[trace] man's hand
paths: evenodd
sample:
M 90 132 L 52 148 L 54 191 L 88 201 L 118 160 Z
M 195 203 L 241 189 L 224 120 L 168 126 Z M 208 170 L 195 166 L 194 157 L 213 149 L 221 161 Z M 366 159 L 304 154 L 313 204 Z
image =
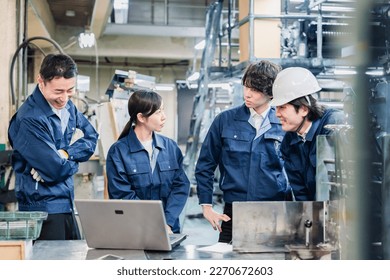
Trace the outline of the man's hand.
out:
M 222 232 L 220 221 L 228 222 L 231 218 L 225 214 L 221 214 L 214 211 L 211 205 L 202 205 L 203 212 L 203 216 L 207 219 L 214 229 L 215 230 L 219 229 L 219 232 Z
M 39 174 L 33 167 L 30 172 L 30 173 L 35 181 L 38 182 L 44 182 L 44 181 Z
M 67 152 L 65 150 L 59 149 L 58 152 L 62 158 L 67 159 L 69 158 L 69 156 Z

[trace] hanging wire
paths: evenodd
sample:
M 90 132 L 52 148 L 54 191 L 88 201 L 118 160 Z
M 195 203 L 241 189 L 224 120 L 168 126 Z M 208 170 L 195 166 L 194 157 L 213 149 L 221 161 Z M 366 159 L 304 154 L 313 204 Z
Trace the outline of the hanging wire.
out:
M 37 37 L 32 37 L 26 40 L 22 43 L 19 45 L 14 54 L 11 62 L 10 71 L 10 79 L 11 95 L 12 105 L 19 105 L 14 103 L 16 103 L 16 101 L 14 89 L 13 78 L 14 66 L 19 53 L 21 50 L 26 48 L 32 41 L 39 40 L 44 40 L 49 42 L 53 44 L 53 45 L 59 52 L 63 54 L 64 52 L 59 44 L 53 40 L 49 38 L 41 36 L 35 36 Z M 46 55 L 43 51 L 42 49 L 38 48 L 44 55 Z M 18 106 L 15 108 L 18 109 Z

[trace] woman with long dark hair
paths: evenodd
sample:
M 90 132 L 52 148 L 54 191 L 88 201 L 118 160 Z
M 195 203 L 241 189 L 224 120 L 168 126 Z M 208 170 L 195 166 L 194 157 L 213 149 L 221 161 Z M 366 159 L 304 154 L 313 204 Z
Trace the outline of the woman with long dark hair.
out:
M 179 216 L 183 209 L 188 196 L 190 183 L 183 169 L 183 155 L 176 142 L 169 138 L 157 133 L 161 131 L 166 121 L 162 99 L 160 95 L 153 91 L 139 90 L 131 94 L 128 103 L 128 110 L 130 119 L 124 128 L 118 139 L 110 148 L 107 155 L 106 167 L 109 198 L 118 199 L 162 200 L 168 229 L 175 234 L 180 232 Z

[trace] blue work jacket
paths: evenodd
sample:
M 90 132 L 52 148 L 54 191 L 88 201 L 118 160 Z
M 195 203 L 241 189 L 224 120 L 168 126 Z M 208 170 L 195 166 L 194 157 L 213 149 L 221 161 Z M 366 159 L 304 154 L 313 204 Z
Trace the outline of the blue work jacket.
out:
M 271 108 L 261 127 L 260 137 L 255 138 L 257 130 L 247 121 L 250 117 L 250 110 L 244 105 L 224 111 L 217 115 L 210 127 L 202 145 L 195 171 L 195 175 L 197 183 L 197 192 L 200 204 L 212 204 L 214 173 L 218 165 L 220 173 L 219 186 L 223 193 L 225 203 L 231 203 L 235 201 L 273 201 L 284 200 L 287 189 L 287 181 L 283 171 L 283 163 L 281 159 L 280 146 L 285 133 L 282 129 L 280 122 L 275 115 L 275 109 Z
M 78 170 L 79 162 L 87 161 L 93 154 L 97 145 L 98 134 L 90 123 L 77 109 L 69 99 L 66 108 L 70 114 L 68 124 L 63 134 L 62 131 L 60 118 L 55 114 L 37 86 L 34 91 L 26 100 L 12 118 L 8 130 L 8 137 L 13 150 L 12 162 L 16 177 L 15 188 L 19 211 L 45 211 L 51 214 L 71 212 L 74 198 L 74 187 L 73 176 Z M 40 175 L 45 182 L 36 182 L 29 173 L 33 167 Z M 72 137 L 78 128 L 85 135 L 70 146 Z M 64 149 L 69 155 L 68 160 L 61 157 L 57 150 Z
M 312 122 L 312 125 L 303 142 L 302 138 L 295 132 L 287 132 L 282 143 L 281 150 L 285 164 L 285 168 L 289 181 L 291 187 L 296 200 L 301 201 L 314 201 L 316 198 L 316 166 L 317 162 L 316 157 L 316 142 L 318 135 L 329 135 L 333 131 L 325 128 L 326 124 L 340 124 L 345 122 L 344 113 L 334 109 L 326 109 L 322 117 Z
M 161 200 L 163 204 L 167 224 L 171 227 L 174 233 L 180 232 L 179 216 L 183 209 L 189 195 L 190 183 L 182 167 L 183 157 L 182 153 L 177 144 L 173 140 L 159 134 L 153 133 L 153 145 L 158 151 L 155 167 L 153 173 L 148 152 L 139 141 L 132 127 L 127 136 L 120 139 L 111 146 L 107 155 L 106 168 L 108 183 L 108 191 L 110 199 L 129 199 L 152 200 Z

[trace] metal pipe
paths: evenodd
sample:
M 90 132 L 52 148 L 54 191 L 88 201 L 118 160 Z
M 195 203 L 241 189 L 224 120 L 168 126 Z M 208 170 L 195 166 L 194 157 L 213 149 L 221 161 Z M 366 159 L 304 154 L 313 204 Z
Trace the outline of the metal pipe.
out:
M 231 18 L 232 2 L 233 1 L 229 0 L 228 7 L 228 42 L 227 48 L 228 58 L 228 68 L 230 69 L 232 65 L 231 62 L 231 55 L 232 57 L 231 48 Z
M 322 4 L 323 3 L 328 1 L 326 0 L 317 0 L 319 1 L 315 1 L 310 4 L 309 4 L 308 8 L 311 9 L 318 5 Z
M 165 0 L 164 5 L 165 5 L 164 8 L 165 6 L 164 20 L 164 24 L 167 25 L 168 25 L 168 0 Z
M 186 169 L 187 176 L 192 180 L 194 175 L 194 166 L 196 159 L 198 148 L 201 124 L 205 107 L 205 103 L 208 91 L 209 73 L 215 51 L 217 37 L 214 35 L 219 34 L 221 13 L 222 10 L 223 0 L 219 0 L 210 6 L 206 18 L 206 35 L 205 42 L 206 42 L 201 61 L 200 72 L 200 77 L 198 81 L 198 92 L 195 98 L 192 116 L 192 121 L 190 125 L 190 136 L 188 142 L 187 140 L 186 154 L 183 162 Z
M 277 15 L 273 15 L 255 14 L 257 15 L 253 15 L 253 19 L 304 19 L 312 19 L 314 20 L 318 18 L 318 15 L 309 15 L 295 14 Z M 348 16 L 325 15 L 322 15 L 323 20 L 324 19 L 352 19 L 352 17 Z M 250 18 L 248 15 L 241 20 L 236 23 L 233 27 L 234 28 L 238 26 L 239 27 L 248 22 L 249 22 Z M 336 23 L 335 23 L 333 24 L 338 24 Z
M 249 61 L 253 61 L 254 57 L 254 0 L 250 0 L 249 5 L 250 5 L 249 10 L 249 50 Z
M 323 43 L 322 26 L 322 18 L 321 13 L 319 13 L 317 19 L 317 58 L 322 58 L 322 49 Z

